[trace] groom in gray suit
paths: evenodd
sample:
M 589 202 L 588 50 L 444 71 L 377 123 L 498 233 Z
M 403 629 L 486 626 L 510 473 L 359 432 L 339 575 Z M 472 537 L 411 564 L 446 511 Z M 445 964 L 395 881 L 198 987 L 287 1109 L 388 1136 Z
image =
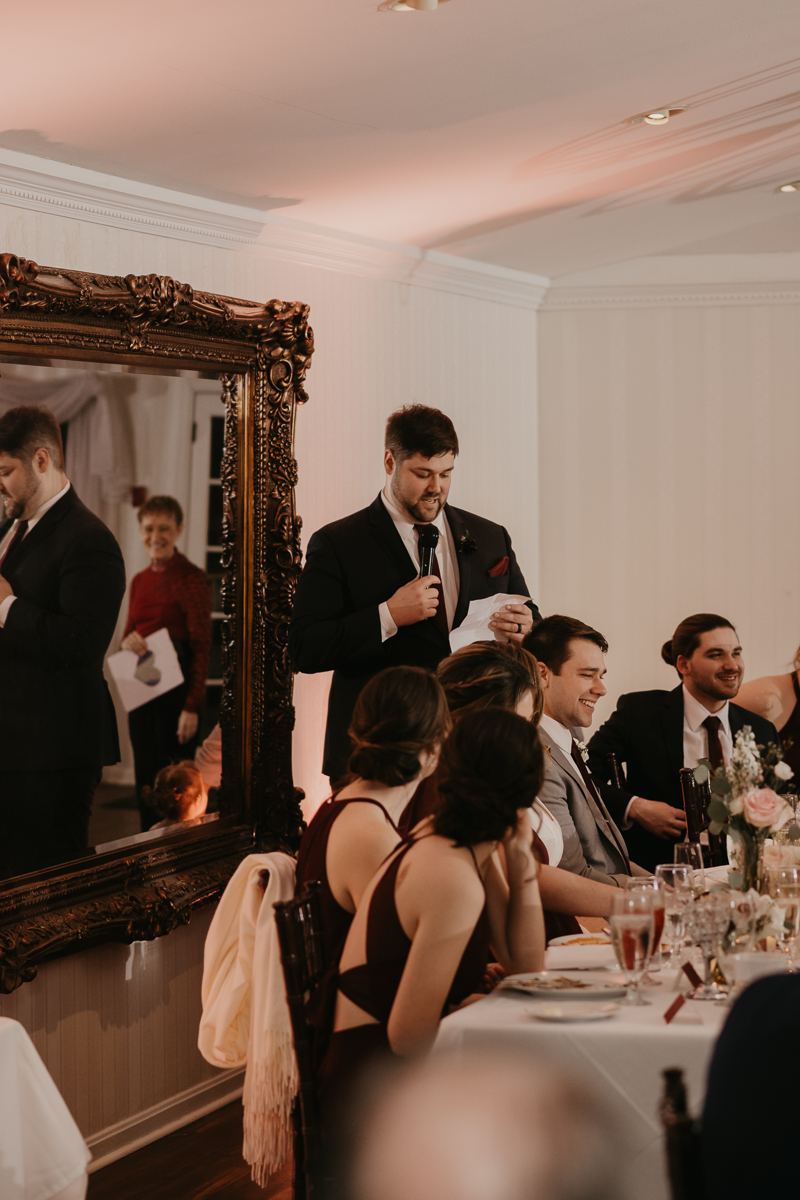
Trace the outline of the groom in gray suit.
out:
M 538 659 L 545 693 L 544 711 L 539 728 L 540 739 L 549 752 L 544 784 L 538 796 L 561 825 L 565 848 L 558 866 L 606 884 L 624 886 L 626 877 L 648 873 L 630 862 L 625 840 L 610 815 L 590 774 L 583 755 L 583 743 L 575 740 L 572 730 L 591 725 L 595 703 L 607 693 L 603 681 L 608 644 L 601 634 L 574 618 L 553 615 L 535 625 L 522 644 Z

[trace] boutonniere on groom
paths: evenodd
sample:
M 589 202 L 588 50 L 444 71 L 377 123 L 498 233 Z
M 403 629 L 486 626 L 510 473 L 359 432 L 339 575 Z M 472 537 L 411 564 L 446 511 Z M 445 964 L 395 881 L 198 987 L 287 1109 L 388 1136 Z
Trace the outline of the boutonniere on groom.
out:
M 470 535 L 467 529 L 457 542 L 457 552 L 461 555 L 468 555 L 474 553 L 477 549 L 477 542 Z

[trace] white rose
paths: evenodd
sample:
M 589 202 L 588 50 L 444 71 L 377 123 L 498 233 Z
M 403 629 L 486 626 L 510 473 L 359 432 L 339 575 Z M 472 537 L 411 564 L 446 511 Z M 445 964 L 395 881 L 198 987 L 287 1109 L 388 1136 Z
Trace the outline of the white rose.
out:
M 787 781 L 793 777 L 794 773 L 791 767 L 783 760 L 779 760 L 774 767 L 774 774 L 781 780 Z

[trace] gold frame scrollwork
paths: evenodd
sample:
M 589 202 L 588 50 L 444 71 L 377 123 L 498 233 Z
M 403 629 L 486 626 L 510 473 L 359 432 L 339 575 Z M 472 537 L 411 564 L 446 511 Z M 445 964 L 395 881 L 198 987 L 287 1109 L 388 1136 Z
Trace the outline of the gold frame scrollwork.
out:
M 135 849 L 104 854 L 0 884 L 0 992 L 8 992 L 34 977 L 41 961 L 109 940 L 128 942 L 161 936 L 189 919 L 194 909 L 216 900 L 242 856 L 256 847 L 296 847 L 303 823 L 292 777 L 291 738 L 294 720 L 288 629 L 293 593 L 300 567 L 300 523 L 293 500 L 298 471 L 293 451 L 296 408 L 308 399 L 303 385 L 314 347 L 307 304 L 274 300 L 261 304 L 200 291 L 158 274 L 118 277 L 38 266 L 16 254 L 0 254 L 0 353 L 91 360 L 218 372 L 226 411 L 223 462 L 223 695 L 220 713 L 223 745 L 221 820 Z

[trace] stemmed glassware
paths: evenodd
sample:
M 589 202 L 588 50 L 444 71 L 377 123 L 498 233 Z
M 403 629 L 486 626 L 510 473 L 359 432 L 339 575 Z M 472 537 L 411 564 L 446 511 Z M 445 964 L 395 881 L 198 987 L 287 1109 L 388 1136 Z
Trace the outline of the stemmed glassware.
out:
M 713 980 L 710 963 L 711 958 L 718 953 L 719 947 L 729 928 L 731 917 L 730 902 L 726 893 L 713 892 L 696 899 L 687 906 L 685 916 L 686 931 L 689 935 L 702 950 L 704 960 L 705 980 L 689 995 L 692 1000 L 716 1000 L 724 997 L 725 993 Z
M 648 966 L 653 949 L 655 924 L 653 891 L 642 890 L 635 891 L 622 890 L 612 898 L 610 924 L 612 941 L 620 968 L 624 972 L 628 990 L 624 1004 L 640 1006 L 650 1004 L 640 993 L 639 986 Z
M 772 867 L 769 872 L 769 891 L 778 906 L 784 911 L 784 926 L 780 941 L 780 948 L 792 954 L 793 944 L 800 929 L 800 867 Z
M 695 894 L 701 894 L 705 888 L 705 873 L 701 845 L 698 843 L 685 842 L 674 844 L 674 863 L 680 865 L 687 865 L 693 869 L 693 887 Z
M 662 881 L 654 876 L 639 876 L 626 879 L 625 884 L 626 889 L 632 892 L 639 893 L 643 892 L 651 897 L 654 916 L 654 928 L 653 943 L 650 963 L 642 982 L 651 986 L 660 986 L 660 981 L 654 978 L 652 972 L 660 970 L 661 966 L 661 956 L 659 952 L 659 948 L 665 924 L 665 890 Z
M 685 934 L 685 907 L 692 900 L 694 887 L 693 868 L 686 864 L 663 864 L 656 867 L 655 879 L 662 881 L 664 895 L 666 927 L 669 935 L 670 955 L 667 964 L 668 968 L 678 969 L 682 965 L 683 949 Z

